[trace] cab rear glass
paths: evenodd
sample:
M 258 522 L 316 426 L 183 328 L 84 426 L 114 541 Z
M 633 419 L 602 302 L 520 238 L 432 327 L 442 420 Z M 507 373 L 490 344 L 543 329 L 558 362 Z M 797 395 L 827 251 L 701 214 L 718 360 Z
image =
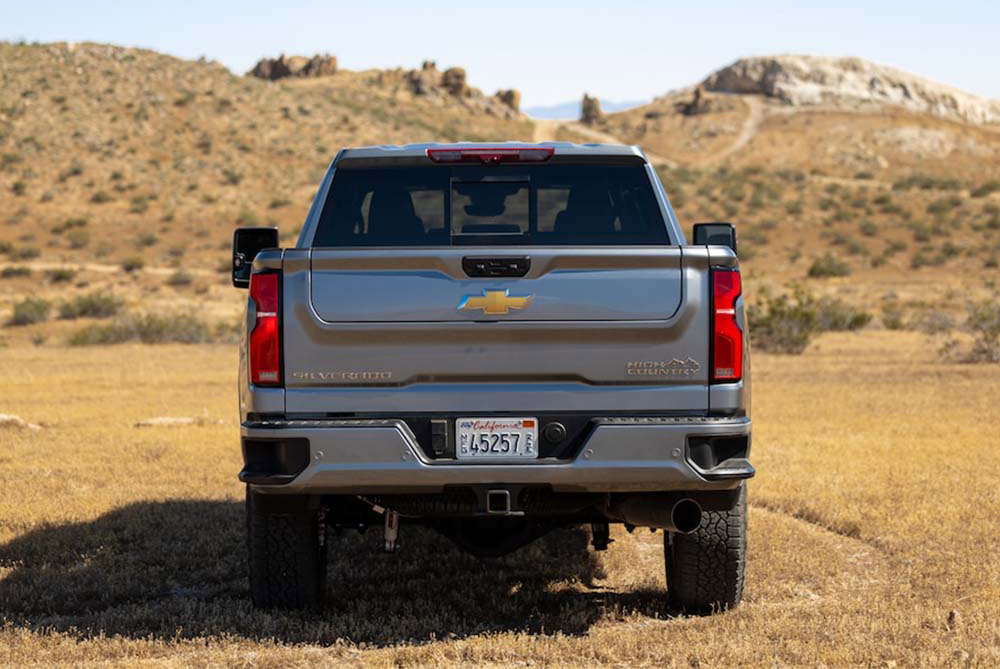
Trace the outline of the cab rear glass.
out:
M 497 246 L 600 245 L 642 246 L 670 244 L 667 228 L 645 169 L 640 165 L 455 165 L 351 168 L 336 170 L 313 240 L 313 247 Z

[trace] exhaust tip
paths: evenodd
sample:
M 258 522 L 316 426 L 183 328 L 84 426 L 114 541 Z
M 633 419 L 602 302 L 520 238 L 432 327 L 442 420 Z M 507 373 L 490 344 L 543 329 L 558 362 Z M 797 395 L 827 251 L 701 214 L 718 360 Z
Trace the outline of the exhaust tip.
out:
M 675 503 L 671 511 L 671 520 L 678 533 L 687 534 L 691 533 L 698 529 L 701 523 L 702 517 L 702 510 L 699 504 L 695 501 L 688 498 L 684 498 Z

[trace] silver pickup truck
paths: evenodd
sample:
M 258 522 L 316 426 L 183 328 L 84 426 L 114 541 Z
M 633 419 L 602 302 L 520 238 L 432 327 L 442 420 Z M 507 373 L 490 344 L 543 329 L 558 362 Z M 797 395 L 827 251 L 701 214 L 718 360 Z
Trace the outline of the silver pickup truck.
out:
M 749 352 L 734 229 L 727 223 L 698 224 L 689 246 L 654 169 L 637 147 L 561 143 L 488 145 L 464 143 L 349 148 L 336 155 L 318 190 L 295 247 L 280 249 L 274 228 L 240 228 L 234 235 L 233 284 L 250 288 L 240 354 L 239 399 L 247 510 L 250 589 L 256 607 L 301 608 L 318 606 L 324 597 L 327 529 L 382 529 L 387 551 L 395 549 L 401 525 L 429 525 L 477 556 L 501 556 L 560 526 L 590 525 L 594 550 L 607 548 L 610 523 L 663 529 L 668 604 L 676 610 L 711 611 L 735 606 L 742 598 L 747 534 L 746 480 L 750 478 Z

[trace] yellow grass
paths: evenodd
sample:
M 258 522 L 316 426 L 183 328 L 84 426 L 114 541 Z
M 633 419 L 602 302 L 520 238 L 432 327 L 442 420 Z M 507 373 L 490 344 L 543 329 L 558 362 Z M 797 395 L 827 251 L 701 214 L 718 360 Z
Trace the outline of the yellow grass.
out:
M 995 427 L 1000 381 L 998 366 L 952 366 L 939 363 L 922 335 L 866 331 L 859 335 L 823 335 L 803 357 L 755 356 L 754 459 L 761 473 L 751 484 L 751 534 L 746 601 L 738 610 L 711 617 L 678 617 L 664 607 L 661 537 L 642 530 L 630 536 L 618 528 L 608 553 L 589 552 L 585 531 L 564 531 L 503 560 L 483 562 L 466 556 L 434 534 L 403 527 L 401 553 L 381 554 L 377 532 L 333 538 L 328 606 L 319 616 L 252 612 L 246 590 L 235 395 L 235 350 L 226 346 L 127 346 L 85 349 L 19 346 L 0 350 L 1 410 L 43 425 L 38 432 L 0 431 L 0 616 L 0 664 L 105 664 L 305 666 L 325 664 L 376 665 L 732 666 L 737 665 L 995 666 L 1000 660 L 1000 559 L 997 548 L 1000 458 Z M 135 429 L 135 421 L 162 415 L 199 417 L 201 426 Z

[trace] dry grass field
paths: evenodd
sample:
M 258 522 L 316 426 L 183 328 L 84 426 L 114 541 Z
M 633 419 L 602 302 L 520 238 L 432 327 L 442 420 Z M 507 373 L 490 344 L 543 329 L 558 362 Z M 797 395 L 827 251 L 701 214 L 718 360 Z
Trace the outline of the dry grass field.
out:
M 1000 130 L 893 110 L 789 109 L 752 96 L 709 95 L 709 112 L 687 117 L 677 109 L 691 93 L 668 95 L 590 126 L 488 113 L 462 101 L 413 95 L 403 70 L 340 71 L 329 77 L 271 82 L 235 75 L 217 64 L 98 44 L 0 44 L 0 414 L 16 414 L 41 429 L 0 428 L 0 665 L 329 666 L 999 666 L 1000 657 L 1000 440 L 995 431 L 1000 374 L 997 364 L 950 364 L 939 351 L 946 336 L 968 341 L 970 306 L 997 302 L 1000 256 Z M 820 334 L 801 356 L 754 355 L 755 478 L 751 483 L 750 553 L 745 604 L 715 617 L 685 617 L 665 607 L 661 533 L 616 531 L 609 551 L 594 554 L 584 529 L 554 534 L 503 560 L 473 560 L 433 533 L 403 527 L 401 553 L 383 555 L 378 534 L 333 536 L 328 605 L 321 614 L 254 613 L 248 601 L 236 399 L 236 349 L 229 341 L 246 295 L 232 289 L 226 272 L 235 225 L 277 225 L 290 246 L 327 164 L 341 146 L 457 139 L 637 142 L 651 153 L 686 231 L 698 220 L 734 220 L 752 315 L 765 291 L 788 293 L 796 286 L 864 312 L 861 332 Z M 191 426 L 135 427 L 136 422 L 161 415 L 196 418 Z M 124 339 L 195 344 L 76 346 Z
M 747 594 L 741 608 L 711 617 L 682 617 L 664 607 L 661 534 L 617 531 L 607 553 L 592 553 L 585 530 L 554 534 L 503 560 L 481 561 L 464 555 L 438 536 L 403 526 L 401 553 L 382 554 L 378 534 L 334 536 L 328 603 L 323 613 L 304 616 L 253 612 L 247 593 L 235 397 L 235 349 L 222 345 L 135 345 L 89 348 L 19 345 L 0 349 L 0 412 L 18 414 L 41 430 L 0 430 L 0 616 L 0 665 L 15 665 L 316 666 L 494 665 L 499 666 L 996 666 L 1000 661 L 1000 553 L 997 542 L 1000 501 L 1000 452 L 994 427 L 1000 375 L 996 366 L 942 364 L 924 334 L 871 331 L 824 334 L 801 356 L 755 355 L 754 458 L 760 473 L 750 484 L 752 509 Z M 200 425 L 134 428 L 139 420 L 161 415 L 197 417 Z

